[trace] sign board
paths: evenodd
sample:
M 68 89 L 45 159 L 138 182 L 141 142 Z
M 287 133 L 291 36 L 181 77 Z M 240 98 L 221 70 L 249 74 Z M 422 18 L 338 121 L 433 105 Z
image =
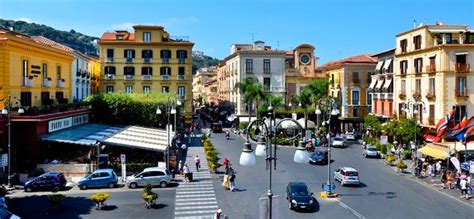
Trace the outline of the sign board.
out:
M 380 136 L 380 144 L 383 145 L 387 145 L 388 141 L 388 136 L 384 135 Z
M 474 162 L 472 159 L 470 162 L 470 173 L 473 174 L 474 174 Z
M 1 154 L 1 159 L 0 166 L 3 167 L 8 166 L 8 154 Z
M 259 219 L 268 219 L 269 217 L 269 211 L 268 196 L 264 196 L 259 199 Z M 279 219 L 279 196 L 277 195 L 273 195 L 272 198 L 272 219 Z
M 297 120 L 297 113 L 292 113 L 292 118 L 293 120 Z
M 126 155 L 125 154 L 121 154 L 120 157 L 120 159 L 121 163 L 125 163 L 126 161 Z
M 126 165 L 124 161 L 121 165 L 122 180 L 124 182 L 126 182 Z
M 161 168 L 166 168 L 166 163 L 164 162 L 158 162 L 158 167 Z
M 83 114 L 81 115 L 80 115 L 51 120 L 48 123 L 48 131 L 49 133 L 57 131 L 75 126 L 87 123 L 89 122 L 89 114 Z

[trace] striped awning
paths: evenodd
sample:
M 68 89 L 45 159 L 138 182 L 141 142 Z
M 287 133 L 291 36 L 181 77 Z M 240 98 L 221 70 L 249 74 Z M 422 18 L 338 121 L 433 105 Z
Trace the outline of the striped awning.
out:
M 427 156 L 433 157 L 439 159 L 445 160 L 446 159 L 450 156 L 451 150 L 447 147 L 442 146 L 430 143 L 425 146 L 417 150 L 419 152 Z
M 382 71 L 383 70 L 385 69 L 387 72 L 389 68 L 392 63 L 393 59 L 389 59 L 385 61 Z
M 374 89 L 377 82 L 377 80 L 373 79 L 372 80 L 369 86 L 369 89 L 373 90 Z
M 382 66 L 384 62 L 385 61 L 378 61 L 378 63 L 377 63 L 375 71 L 377 71 L 381 70 Z
M 376 88 L 377 90 L 381 89 L 382 86 L 384 82 L 384 79 L 378 79 L 377 82 Z
M 154 151 L 165 151 L 168 146 L 167 139 L 167 135 L 166 130 L 133 126 L 129 126 L 114 134 L 100 141 L 103 144 L 107 145 L 120 146 L 140 149 Z M 172 131 L 170 134 L 170 140 L 174 134 Z

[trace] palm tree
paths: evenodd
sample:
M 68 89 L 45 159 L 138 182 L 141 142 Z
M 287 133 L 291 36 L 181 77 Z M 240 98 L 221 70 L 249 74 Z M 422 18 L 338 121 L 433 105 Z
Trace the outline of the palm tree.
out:
M 311 102 L 312 97 L 311 93 L 309 89 L 304 88 L 303 91 L 300 92 L 300 94 L 296 96 L 296 100 L 298 101 L 299 105 L 304 108 L 304 116 L 305 120 L 304 129 L 307 130 L 307 116 L 308 118 L 307 111 L 307 106 L 311 105 L 312 101 Z
M 328 87 L 329 83 L 328 84 L 328 79 L 317 79 L 312 81 L 311 81 L 309 85 L 308 85 L 303 89 L 308 90 L 308 91 L 311 95 L 311 102 L 315 104 L 315 107 L 318 107 L 316 106 L 319 100 L 327 96 L 328 91 Z
M 249 124 L 251 119 L 250 104 L 252 104 L 255 100 L 256 110 L 256 114 L 258 114 L 258 105 L 259 101 L 265 99 L 265 93 L 264 93 L 262 84 L 260 84 L 256 78 L 253 78 L 250 77 L 246 78 L 242 81 L 236 83 L 234 87 L 235 90 L 239 90 L 243 95 L 244 93 L 244 103 L 248 104 L 249 106 L 248 114 L 249 120 Z

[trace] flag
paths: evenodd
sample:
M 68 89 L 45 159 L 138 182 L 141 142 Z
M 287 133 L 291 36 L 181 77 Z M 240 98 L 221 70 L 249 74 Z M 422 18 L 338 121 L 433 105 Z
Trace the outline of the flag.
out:
M 462 140 L 465 140 L 469 138 L 469 137 L 474 135 L 474 126 L 472 126 L 468 128 L 467 129 L 465 132 L 463 136 L 464 139 Z
M 437 131 L 437 135 L 436 137 L 440 138 L 443 134 L 447 127 L 450 121 L 453 117 L 455 108 L 453 106 L 453 110 L 448 114 L 446 114 L 446 116 L 439 120 L 436 126 Z
M 454 130 L 459 129 L 465 128 L 468 123 L 467 114 L 467 110 L 464 114 L 464 115 L 461 120 L 454 128 Z
M 474 116 L 472 116 L 468 119 L 464 120 L 455 127 L 459 127 L 458 128 L 453 130 L 451 133 L 449 133 L 447 137 L 450 138 L 454 137 L 457 139 L 463 138 L 462 136 L 466 131 L 467 129 L 474 126 Z

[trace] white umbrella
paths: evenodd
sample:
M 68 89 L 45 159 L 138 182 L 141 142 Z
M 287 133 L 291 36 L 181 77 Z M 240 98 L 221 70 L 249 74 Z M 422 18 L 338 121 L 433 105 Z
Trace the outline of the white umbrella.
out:
M 313 121 L 307 120 L 307 128 L 309 129 L 316 128 L 316 126 L 314 122 Z M 305 126 L 305 119 L 303 118 L 301 118 L 297 120 L 300 125 L 304 128 Z
M 231 114 L 231 115 L 227 117 L 227 119 L 229 122 L 233 122 L 236 118 L 236 115 L 235 114 Z
M 282 122 L 279 127 L 276 128 L 280 128 L 286 129 L 290 128 L 293 128 L 298 127 L 296 126 L 298 125 L 293 122 L 289 120 L 286 120 Z

